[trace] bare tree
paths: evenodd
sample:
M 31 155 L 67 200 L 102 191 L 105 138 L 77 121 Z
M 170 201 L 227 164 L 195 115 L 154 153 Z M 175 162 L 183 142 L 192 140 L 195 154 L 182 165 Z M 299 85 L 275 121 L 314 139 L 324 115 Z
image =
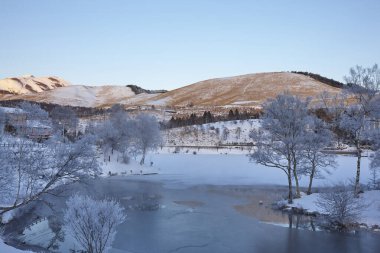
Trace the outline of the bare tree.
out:
M 303 174 L 307 174 L 309 177 L 309 183 L 307 193 L 309 196 L 312 192 L 312 185 L 314 177 L 321 177 L 321 171 L 329 172 L 327 167 L 335 167 L 336 164 L 334 155 L 323 152 L 323 149 L 330 144 L 333 138 L 331 131 L 327 129 L 326 125 L 319 119 L 315 116 L 310 118 L 311 119 L 303 138 L 302 150 L 302 164 Z
M 57 186 L 77 181 L 84 177 L 95 176 L 99 173 L 99 168 L 97 164 L 95 152 L 90 137 L 84 137 L 74 143 L 53 143 L 37 144 L 22 138 L 19 143 L 7 147 L 2 150 L 0 162 L 1 163 L 0 178 L 4 178 L 8 180 L 8 184 L 6 188 L 1 190 L 6 192 L 1 196 L 0 215 L 6 212 L 23 206 L 33 201 L 38 200 L 45 194 L 54 194 L 54 191 Z
M 293 196 L 292 191 L 292 178 L 295 178 L 296 188 L 296 196 L 300 197 L 298 177 L 298 166 L 300 163 L 302 147 L 302 140 L 306 127 L 308 119 L 308 107 L 309 101 L 302 101 L 297 97 L 285 94 L 279 96 L 265 104 L 263 109 L 264 115 L 260 128 L 251 132 L 250 136 L 254 141 L 256 145 L 255 151 L 250 155 L 250 159 L 266 166 L 279 168 L 285 172 L 288 178 L 288 188 L 289 186 L 288 199 L 289 203 L 292 203 Z
M 327 221 L 329 226 L 335 228 L 339 230 L 345 230 L 351 225 L 359 220 L 361 213 L 367 205 L 361 201 L 361 200 L 355 197 L 355 192 L 342 185 L 338 185 L 340 186 L 335 186 L 332 190 L 326 193 L 321 193 L 318 198 L 316 203 L 319 208 L 321 208 L 323 214 Z
M 67 210 L 65 211 L 64 220 L 68 230 L 72 235 L 83 250 L 89 253 L 104 253 L 108 251 L 113 241 L 116 234 L 116 227 L 120 224 L 124 222 L 126 217 L 124 213 L 124 210 L 119 203 L 113 200 L 96 200 L 90 197 L 75 195 L 70 198 L 67 202 Z
M 344 77 L 349 87 L 351 87 L 352 95 L 356 100 L 354 105 L 350 106 L 342 113 L 339 126 L 346 134 L 346 138 L 356 147 L 357 167 L 355 181 L 355 193 L 357 197 L 360 190 L 360 178 L 361 168 L 362 146 L 364 141 L 368 140 L 368 129 L 370 129 L 371 121 L 371 117 L 374 115 L 376 103 L 374 103 L 375 97 L 379 90 L 380 84 L 380 70 L 376 63 L 373 67 L 365 68 L 358 66 L 350 69 L 349 75 Z
M 133 130 L 133 137 L 132 139 L 134 143 L 134 147 L 143 155 L 141 159 L 140 164 L 144 164 L 146 153 L 150 150 L 156 149 L 160 145 L 162 141 L 159 125 L 155 117 L 148 115 L 144 114 L 140 114 L 135 118 Z

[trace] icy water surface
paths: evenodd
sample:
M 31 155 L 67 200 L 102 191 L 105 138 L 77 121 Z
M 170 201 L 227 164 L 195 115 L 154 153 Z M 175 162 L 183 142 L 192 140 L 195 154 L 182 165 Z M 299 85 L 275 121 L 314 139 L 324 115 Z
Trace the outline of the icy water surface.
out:
M 380 252 L 380 234 L 364 232 L 353 234 L 334 233 L 323 231 L 310 231 L 313 226 L 307 217 L 290 217 L 286 214 L 271 209 L 271 203 L 286 194 L 286 187 L 282 186 L 282 174 L 275 171 L 265 171 L 258 167 L 259 172 L 253 173 L 248 170 L 255 170 L 255 165 L 248 162 L 243 155 L 223 156 L 192 155 L 168 156 L 159 155 L 153 158 L 155 165 L 161 168 L 162 175 L 134 177 L 114 177 L 90 182 L 86 185 L 74 187 L 71 191 L 78 191 L 99 197 L 113 197 L 120 201 L 127 211 L 127 221 L 118 227 L 118 231 L 110 253 L 129 252 L 257 252 L 272 252 L 276 253 L 287 252 Z M 66 236 L 64 242 L 59 244 L 58 252 L 68 252 L 72 245 L 72 240 Z M 351 172 L 351 165 L 347 161 L 344 166 L 336 171 L 347 177 Z M 64 198 L 55 204 L 62 211 Z M 28 243 L 33 244 L 30 239 L 23 237 Z

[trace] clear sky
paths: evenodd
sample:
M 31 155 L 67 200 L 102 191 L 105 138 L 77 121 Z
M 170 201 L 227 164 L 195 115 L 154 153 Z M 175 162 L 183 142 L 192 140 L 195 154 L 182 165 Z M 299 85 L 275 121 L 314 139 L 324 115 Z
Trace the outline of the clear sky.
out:
M 0 0 L 0 78 L 30 74 L 37 76 L 57 75 L 75 84 L 97 85 L 106 84 L 126 85 L 132 83 L 150 89 L 171 89 L 205 79 L 260 72 L 298 70 L 314 72 L 340 81 L 351 66 L 358 64 L 368 66 L 380 61 L 380 0 L 264 0 L 260 1 L 218 0 L 176 0 L 170 1 L 118 0 L 22 0 Z

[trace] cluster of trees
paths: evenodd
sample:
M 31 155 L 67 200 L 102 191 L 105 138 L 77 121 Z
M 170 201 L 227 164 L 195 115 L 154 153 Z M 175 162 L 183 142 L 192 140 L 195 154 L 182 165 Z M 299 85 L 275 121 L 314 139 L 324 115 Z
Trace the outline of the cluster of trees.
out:
M 258 130 L 254 130 L 249 134 L 256 144 L 256 150 L 251 154 L 250 158 L 258 163 L 283 170 L 287 176 L 289 189 L 288 194 L 289 203 L 292 203 L 293 197 L 293 179 L 296 186 L 296 197 L 300 197 L 299 178 L 300 175 L 309 175 L 310 179 L 308 193 L 311 193 L 312 182 L 315 176 L 324 168 L 333 163 L 334 157 L 321 151 L 328 145 L 331 139 L 329 137 L 331 134 L 322 121 L 308 112 L 308 108 L 309 104 L 309 100 L 303 101 L 297 97 L 287 94 L 283 94 L 268 102 L 263 109 L 264 115 L 261 126 Z
M 288 201 L 292 204 L 293 196 L 293 181 L 296 189 L 295 196 L 300 198 L 299 177 L 303 175 L 309 176 L 308 195 L 311 191 L 313 178 L 319 175 L 321 170 L 334 166 L 334 156 L 323 152 L 326 147 L 330 145 L 338 131 L 347 143 L 352 145 L 356 148 L 357 166 L 353 191 L 356 197 L 360 192 L 360 181 L 361 159 L 364 145 L 371 145 L 375 147 L 379 144 L 378 125 L 380 114 L 380 102 L 378 95 L 380 80 L 380 71 L 375 64 L 372 68 L 364 68 L 357 66 L 351 69 L 349 75 L 344 78 L 351 88 L 340 101 L 323 95 L 324 100 L 331 102 L 326 108 L 328 122 L 322 120 L 309 111 L 310 105 L 310 100 L 302 100 L 298 97 L 287 94 L 280 95 L 266 103 L 263 108 L 262 126 L 256 131 L 252 131 L 251 136 L 256 144 L 256 149 L 250 158 L 258 163 L 283 170 L 287 174 L 289 188 Z M 377 167 L 380 153 L 377 152 L 371 163 L 373 168 Z
M 104 156 L 110 159 L 110 155 L 116 150 L 126 156 L 131 155 L 141 155 L 140 164 L 144 164 L 146 153 L 150 150 L 156 149 L 160 145 L 162 144 L 162 140 L 160 132 L 160 126 L 156 118 L 153 116 L 145 114 L 140 114 L 133 118 L 129 116 L 121 106 L 117 105 L 112 107 L 109 119 L 105 121 L 101 124 L 93 128 L 92 132 L 98 135 L 97 142 L 103 151 Z
M 171 128 L 180 127 L 192 125 L 198 125 L 216 122 L 222 121 L 239 120 L 254 119 L 259 118 L 261 112 L 257 111 L 248 111 L 240 112 L 237 108 L 234 110 L 230 110 L 227 115 L 214 115 L 209 111 L 205 111 L 202 116 L 198 116 L 194 113 L 193 113 L 186 117 L 172 117 L 169 122 L 164 127 Z

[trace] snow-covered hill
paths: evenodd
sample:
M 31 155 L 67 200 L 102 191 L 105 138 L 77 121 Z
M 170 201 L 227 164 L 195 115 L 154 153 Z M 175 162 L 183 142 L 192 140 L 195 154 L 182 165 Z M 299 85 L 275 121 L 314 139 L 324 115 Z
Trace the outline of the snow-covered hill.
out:
M 66 81 L 60 78 L 56 77 L 35 77 L 31 75 L 29 76 L 7 78 L 0 80 L 0 94 L 11 94 L 15 95 L 24 94 L 31 94 L 45 91 L 55 89 L 55 88 L 69 86 L 70 84 Z
M 248 107 L 261 106 L 267 99 L 272 98 L 279 94 L 287 91 L 292 94 L 302 97 L 312 97 L 316 98 L 319 94 L 325 91 L 335 94 L 341 91 L 341 89 L 329 85 L 305 75 L 295 73 L 283 72 L 277 72 L 275 73 L 263 73 L 253 74 L 224 78 L 219 78 L 203 81 L 164 93 L 148 93 L 141 89 L 142 93 L 133 91 L 131 87 L 121 86 L 84 86 L 80 85 L 64 87 L 60 86 L 67 86 L 64 81 L 58 81 L 61 79 L 47 78 L 7 79 L 4 80 L 2 85 L 4 93 L 21 94 L 19 95 L 4 95 L 0 100 L 8 100 L 21 99 L 33 101 L 75 106 L 96 107 L 107 107 L 117 103 L 132 106 L 150 106 L 165 107 L 170 106 L 188 108 L 213 107 L 211 108 Z M 48 90 L 41 93 L 31 92 L 38 91 Z M 48 84 L 49 79 L 51 83 Z
M 73 106 L 88 107 L 108 107 L 116 104 L 137 105 L 144 104 L 143 101 L 158 94 L 148 94 L 142 93 L 137 95 L 132 91 L 130 87 L 122 86 L 94 86 L 72 85 L 71 86 L 63 87 L 41 93 L 17 95 L 10 97 L 9 95 L 3 99 L 21 99 L 31 101 L 50 103 Z

